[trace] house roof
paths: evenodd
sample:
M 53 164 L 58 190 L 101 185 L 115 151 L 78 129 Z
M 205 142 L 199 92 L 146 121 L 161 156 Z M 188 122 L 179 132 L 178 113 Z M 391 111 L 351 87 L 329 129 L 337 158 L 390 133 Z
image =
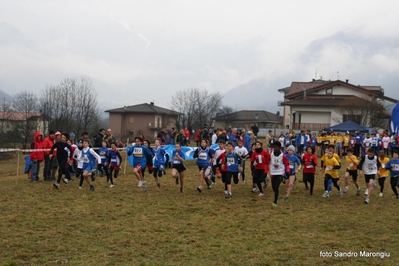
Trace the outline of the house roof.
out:
M 336 106 L 340 104 L 344 100 L 346 100 L 352 98 L 356 98 L 356 96 L 350 95 L 326 95 L 324 96 L 310 96 L 304 99 L 296 99 L 289 101 L 280 103 L 282 104 L 280 105 L 295 106 Z
M 20 121 L 24 121 L 27 119 L 29 119 L 35 117 L 39 117 L 43 114 L 42 113 L 38 112 L 32 112 L 28 113 L 28 116 L 25 112 L 9 111 L 8 112 L 0 111 L 0 120 L 5 120 Z
M 333 86 L 339 85 L 347 87 L 354 90 L 360 91 L 367 94 L 373 94 L 377 97 L 384 100 L 394 103 L 399 102 L 392 98 L 384 96 L 384 90 L 379 86 L 366 86 L 354 85 L 340 80 L 332 81 L 314 80 L 310 82 L 292 82 L 291 87 L 279 89 L 280 92 L 284 92 L 286 93 L 285 97 L 289 99 L 294 99 L 303 95 L 304 92 L 309 95 L 310 93 L 329 88 Z
M 168 109 L 162 107 L 156 106 L 152 103 L 148 104 L 149 103 L 144 103 L 142 104 L 134 105 L 130 106 L 126 106 L 119 108 L 107 110 L 104 112 L 115 113 L 150 113 L 157 114 L 176 115 L 180 115 L 181 113 Z
M 257 123 L 259 122 L 278 123 L 282 123 L 283 118 L 280 116 L 267 111 L 261 110 L 242 110 L 240 111 L 234 112 L 230 114 L 217 116 L 213 119 L 218 120 L 223 120 L 228 118 L 232 120 L 235 122 L 241 121 Z

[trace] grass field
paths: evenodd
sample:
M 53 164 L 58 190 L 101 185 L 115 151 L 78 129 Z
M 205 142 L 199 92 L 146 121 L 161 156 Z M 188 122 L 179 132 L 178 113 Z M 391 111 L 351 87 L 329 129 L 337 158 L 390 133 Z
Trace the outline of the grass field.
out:
M 136 186 L 137 182 L 131 173 L 131 168 L 127 167 L 127 174 L 121 175 L 116 179 L 114 188 L 109 188 L 105 178 L 97 178 L 95 192 L 90 192 L 86 184 L 79 191 L 77 178 L 68 184 L 61 184 L 61 190 L 54 189 L 51 182 L 40 182 L 31 184 L 23 173 L 23 165 L 20 165 L 20 175 L 16 177 L 16 160 L 1 161 L 0 174 L 0 220 L 1 230 L 0 251 L 0 265 L 55 265 L 59 264 L 78 265 L 399 265 L 399 240 L 398 236 L 399 214 L 399 201 L 394 197 L 387 180 L 383 198 L 378 196 L 378 191 L 374 190 L 369 206 L 363 203 L 364 196 L 356 197 L 353 184 L 343 198 L 339 198 L 336 188 L 330 198 L 323 199 L 323 175 L 317 173 L 314 196 L 309 196 L 302 182 L 296 183 L 289 203 L 284 203 L 285 185 L 280 186 L 279 207 L 272 208 L 273 193 L 269 185 L 263 198 L 251 192 L 250 177 L 248 168 L 246 184 L 233 185 L 233 198 L 225 199 L 220 180 L 211 190 L 204 190 L 201 195 L 195 190 L 198 184 L 197 169 L 192 161 L 187 163 L 185 193 L 180 193 L 169 173 L 161 179 L 161 189 L 157 189 L 152 177 L 147 176 L 148 189 L 146 193 Z M 389 257 L 364 257 L 363 252 L 387 252 Z M 339 253 L 334 252 L 355 252 L 358 257 L 336 257 Z M 365 183 L 361 179 L 362 189 Z M 302 174 L 297 178 L 302 181 Z M 340 185 L 344 186 L 341 178 Z

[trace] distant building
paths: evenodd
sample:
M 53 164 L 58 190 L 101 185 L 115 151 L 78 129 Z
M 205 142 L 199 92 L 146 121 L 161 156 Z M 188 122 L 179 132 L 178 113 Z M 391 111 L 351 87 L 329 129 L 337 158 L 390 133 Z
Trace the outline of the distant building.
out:
M 340 103 L 345 100 L 352 99 L 356 100 L 357 98 L 368 99 L 376 98 L 393 103 L 399 102 L 397 100 L 384 96 L 384 90 L 379 86 L 363 86 L 350 84 L 347 79 L 346 82 L 339 80 L 334 81 L 314 80 L 310 82 L 292 82 L 291 86 L 277 90 L 284 94 L 284 101 L 278 103 L 280 106 L 284 106 L 283 121 L 284 127 L 296 130 L 304 129 L 315 130 L 320 130 L 352 119 L 348 115 L 337 112 Z
M 228 114 L 218 115 L 214 118 L 214 128 L 225 128 L 231 125 L 233 129 L 234 128 L 241 128 L 250 129 L 253 124 L 257 124 L 258 128 L 282 128 L 283 124 L 283 117 L 279 115 L 279 113 L 275 114 L 262 110 L 242 110 Z
M 176 121 L 178 121 L 180 113 L 172 110 L 171 110 L 157 106 L 155 106 L 153 102 L 149 103 L 145 103 L 131 106 L 126 106 L 119 108 L 104 111 L 109 113 L 109 127 L 113 130 L 113 135 L 123 140 L 127 138 L 132 139 L 142 133 L 147 138 L 151 140 L 151 141 L 155 139 L 159 131 L 163 128 L 169 128 L 176 127 Z
M 24 123 L 30 123 L 30 126 L 26 128 L 32 128 L 32 137 L 34 132 L 38 131 L 44 134 L 48 133 L 43 131 L 48 129 L 48 121 L 43 113 L 39 112 L 29 112 L 29 113 L 13 111 L 0 111 L 0 131 L 4 133 L 11 131 L 16 127 L 20 127 L 24 125 Z

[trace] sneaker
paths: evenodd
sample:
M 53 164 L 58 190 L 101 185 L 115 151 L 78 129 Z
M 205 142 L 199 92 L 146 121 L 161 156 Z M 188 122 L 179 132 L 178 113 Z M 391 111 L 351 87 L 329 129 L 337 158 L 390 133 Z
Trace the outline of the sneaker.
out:
M 381 198 L 383 195 L 383 193 L 380 192 L 379 195 Z
M 78 186 L 79 189 L 82 189 L 82 186 Z
M 343 197 L 343 191 L 341 190 L 339 191 L 338 192 L 339 197 Z
M 263 193 L 259 193 L 258 197 L 259 196 L 264 196 L 264 194 Z
M 60 187 L 60 184 L 58 183 L 54 183 L 53 186 L 57 189 L 61 188 Z
M 227 190 L 224 191 L 225 195 L 229 194 Z
M 232 196 L 233 195 L 229 193 L 224 197 L 227 198 L 231 198 Z
M 376 188 L 377 186 L 377 184 L 375 180 L 373 182 L 373 188 Z
M 142 187 L 143 191 L 146 191 L 147 189 L 146 181 L 142 181 Z
M 200 194 L 202 191 L 202 187 L 200 185 L 198 188 L 197 186 L 197 190 Z
M 328 190 L 327 192 L 326 190 L 322 196 L 324 198 L 328 198 L 329 196 Z
M 140 180 L 139 182 L 138 180 L 138 186 L 139 188 L 142 187 L 143 183 L 144 182 Z
M 285 197 L 285 202 L 289 202 L 289 198 L 287 197 Z
M 96 177 L 96 171 L 94 171 L 96 170 L 92 171 L 92 175 L 91 176 L 92 182 L 94 182 Z
M 369 204 L 370 200 L 369 198 L 366 198 L 364 202 L 365 204 Z
M 63 183 L 68 184 L 68 179 L 65 178 L 61 181 L 63 181 Z
M 175 184 L 178 185 L 179 183 L 179 178 L 177 176 L 175 179 Z
M 90 191 L 94 191 L 95 189 L 93 185 L 90 186 Z
M 272 207 L 276 208 L 277 207 L 279 206 L 275 203 L 272 203 Z
M 365 189 L 364 195 L 368 195 L 368 189 L 366 187 L 366 191 Z
M 260 190 L 256 187 L 252 189 L 253 194 L 254 193 L 259 191 Z
M 180 188 L 180 193 L 183 193 L 183 188 Z
M 113 188 L 114 186 L 114 184 L 112 184 L 111 183 L 110 188 Z
M 243 180 L 242 182 L 243 186 L 245 184 L 245 180 Z
M 357 189 L 356 196 L 360 196 L 361 187 L 360 189 L 360 187 Z
M 344 193 L 347 193 L 349 189 L 348 187 L 345 187 Z
M 161 188 L 161 186 L 159 182 L 157 185 L 158 188 Z

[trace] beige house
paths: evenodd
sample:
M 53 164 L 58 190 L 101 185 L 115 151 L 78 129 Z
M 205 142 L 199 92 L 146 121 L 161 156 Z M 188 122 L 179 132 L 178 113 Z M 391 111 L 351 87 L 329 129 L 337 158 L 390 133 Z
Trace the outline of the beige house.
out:
M 113 130 L 113 135 L 123 140 L 129 138 L 130 140 L 142 133 L 147 138 L 151 141 L 155 139 L 159 131 L 163 128 L 169 128 L 176 127 L 176 121 L 178 121 L 180 113 L 172 110 L 171 110 L 157 106 L 155 106 L 153 102 L 149 103 L 145 103 L 131 106 L 126 106 L 119 108 L 104 111 L 109 113 L 109 127 Z
M 32 134 L 37 131 L 41 132 L 46 135 L 46 132 L 42 132 L 48 128 L 48 122 L 43 113 L 39 112 L 29 112 L 29 113 L 13 111 L 6 111 L 8 112 L 0 111 L 0 132 L 6 132 L 10 131 L 14 129 L 14 127 L 19 127 L 23 126 L 26 122 L 30 123 L 29 129 L 30 127 L 32 130 Z
M 284 101 L 278 103 L 284 107 L 284 127 L 296 130 L 302 129 L 319 130 L 344 122 L 349 118 L 344 114 L 338 112 L 338 106 L 344 100 L 360 98 L 369 100 L 376 98 L 393 103 L 397 103 L 397 100 L 384 96 L 384 90 L 379 86 L 363 86 L 350 84 L 347 79 L 346 82 L 339 80 L 334 81 L 314 80 L 310 82 L 292 82 L 291 86 L 277 90 L 284 94 Z

